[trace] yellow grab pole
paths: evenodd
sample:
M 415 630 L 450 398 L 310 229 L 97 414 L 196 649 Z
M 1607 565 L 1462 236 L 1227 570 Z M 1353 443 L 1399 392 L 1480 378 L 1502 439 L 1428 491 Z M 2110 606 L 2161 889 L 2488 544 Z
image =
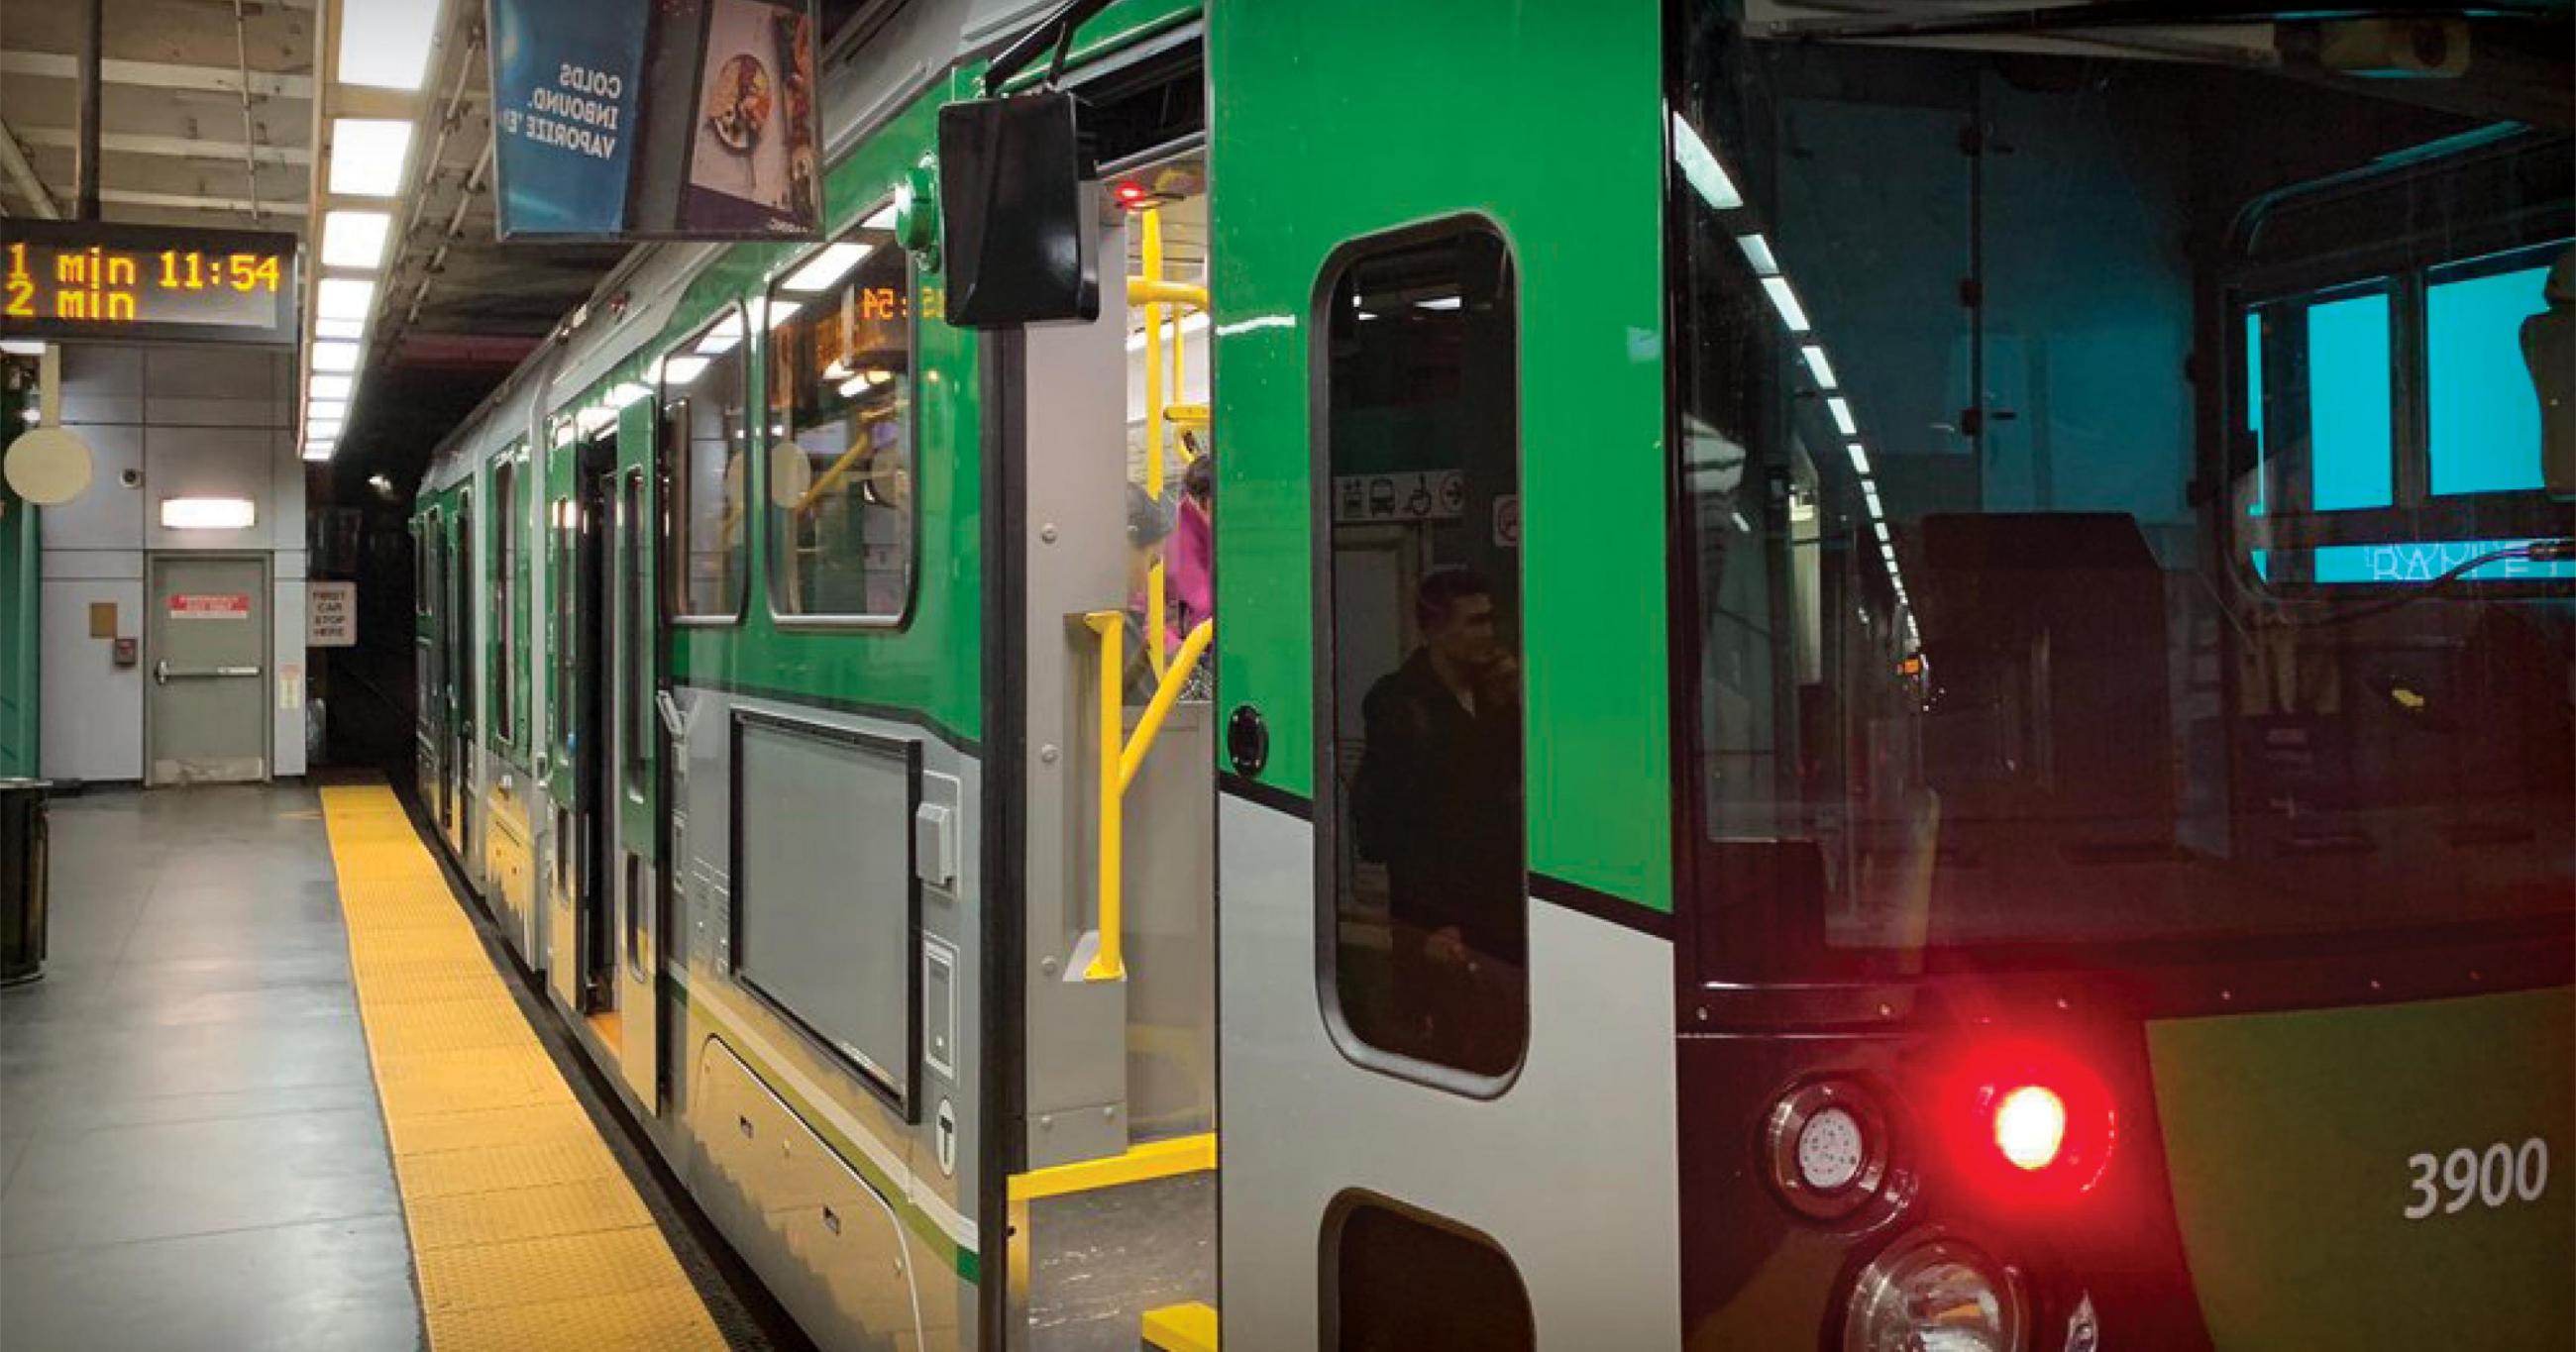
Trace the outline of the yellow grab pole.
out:
M 1210 645 L 1213 634 L 1213 620 L 1202 620 L 1187 635 L 1171 666 L 1158 683 L 1155 694 L 1141 715 L 1137 728 L 1127 740 L 1119 758 L 1118 785 L 1121 794 L 1132 783 L 1165 719 L 1192 671 Z
M 1150 298 L 1145 305 L 1147 340 L 1145 363 L 1148 432 L 1146 482 L 1147 492 L 1159 503 L 1165 490 L 1163 355 L 1163 304 Z M 1148 572 L 1145 636 L 1150 668 L 1159 679 L 1166 671 L 1165 634 L 1166 575 L 1159 561 Z M 1149 208 L 1141 213 L 1143 276 L 1151 283 L 1161 282 L 1164 254 L 1159 208 Z
M 1121 748 L 1124 612 L 1112 610 L 1086 613 L 1085 622 L 1098 636 L 1099 786 L 1097 903 L 1101 942 L 1084 973 L 1084 981 L 1116 981 L 1124 978 L 1122 934 L 1122 859 Z

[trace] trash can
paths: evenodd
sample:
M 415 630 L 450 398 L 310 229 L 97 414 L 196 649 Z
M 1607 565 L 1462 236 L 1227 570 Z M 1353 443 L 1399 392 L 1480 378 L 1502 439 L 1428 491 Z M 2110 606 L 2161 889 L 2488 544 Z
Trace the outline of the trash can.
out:
M 41 977 L 45 954 L 48 888 L 48 781 L 0 777 L 0 986 L 21 984 Z

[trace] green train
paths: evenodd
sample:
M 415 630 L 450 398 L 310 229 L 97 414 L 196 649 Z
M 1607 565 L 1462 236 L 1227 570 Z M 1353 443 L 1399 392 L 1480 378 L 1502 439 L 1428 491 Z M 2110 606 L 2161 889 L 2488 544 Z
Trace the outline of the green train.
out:
M 1784 5 L 1765 0 L 1120 0 L 1065 8 L 914 0 L 829 63 L 828 242 L 639 250 L 439 451 L 418 499 L 420 791 L 458 865 L 699 1204 L 815 1341 L 831 1348 L 1213 1346 L 1268 1348 L 2565 1349 L 2576 1345 L 2576 420 L 2576 122 L 2563 6 Z

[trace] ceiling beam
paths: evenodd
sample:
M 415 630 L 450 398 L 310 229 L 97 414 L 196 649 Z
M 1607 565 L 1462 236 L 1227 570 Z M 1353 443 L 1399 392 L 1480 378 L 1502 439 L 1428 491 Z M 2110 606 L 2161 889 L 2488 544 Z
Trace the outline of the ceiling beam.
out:
M 243 79 L 234 67 L 195 65 L 108 59 L 101 62 L 102 78 L 112 84 L 231 93 L 239 92 Z M 0 50 L 0 74 L 32 78 L 78 79 L 78 61 L 71 55 L 51 52 Z M 251 94 L 270 98 L 311 99 L 314 82 L 307 76 L 253 70 L 249 76 Z
M 196 160 L 214 160 L 237 164 L 245 158 L 245 146 L 240 142 L 189 137 L 102 132 L 101 147 L 106 152 Z M 283 166 L 305 165 L 310 163 L 310 151 L 303 147 L 284 147 L 261 144 L 249 147 L 247 153 L 259 163 Z M 76 135 L 69 128 L 29 127 L 19 134 L 21 145 L 68 149 L 75 147 Z
M 59 208 L 32 167 L 20 142 L 4 123 L 0 123 L 0 167 L 26 198 L 37 215 L 46 219 L 59 219 L 61 214 Z
M 170 193 L 111 188 L 103 188 L 100 194 L 103 203 L 175 209 L 221 211 L 245 215 L 253 214 L 255 204 L 248 199 L 186 193 Z M 308 210 L 305 202 L 290 199 L 280 200 L 263 200 L 255 205 L 260 213 L 301 216 Z

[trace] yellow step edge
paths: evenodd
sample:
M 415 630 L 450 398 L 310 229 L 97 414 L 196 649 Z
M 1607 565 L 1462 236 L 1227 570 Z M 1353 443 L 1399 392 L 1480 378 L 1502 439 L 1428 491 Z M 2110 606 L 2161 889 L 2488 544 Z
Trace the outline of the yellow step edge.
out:
M 1157 1352 L 1217 1352 L 1219 1345 L 1219 1322 L 1216 1310 L 1205 1303 L 1191 1302 L 1147 1311 L 1142 1318 L 1142 1345 Z

